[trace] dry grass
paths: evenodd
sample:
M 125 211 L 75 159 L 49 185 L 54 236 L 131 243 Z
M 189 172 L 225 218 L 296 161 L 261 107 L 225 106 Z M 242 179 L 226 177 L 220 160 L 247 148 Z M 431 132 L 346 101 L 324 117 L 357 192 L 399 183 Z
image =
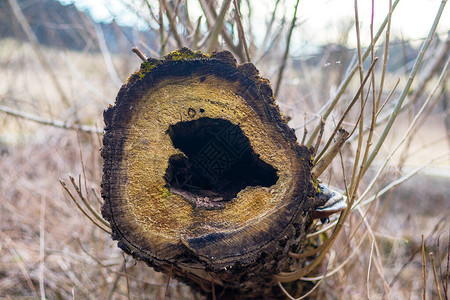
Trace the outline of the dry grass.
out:
M 100 299 L 191 299 L 196 296 L 185 286 L 125 256 L 107 234 L 91 223 L 75 206 L 58 182 L 62 178 L 70 187 L 69 175 L 80 178 L 83 193 L 97 211 L 100 205 L 96 198 L 101 180 L 100 135 L 44 126 L 0 113 L 0 298 L 35 298 L 64 299 L 77 298 Z M 449 112 L 439 106 L 447 100 L 445 93 L 431 109 L 423 125 L 399 150 L 362 202 L 374 196 L 374 201 L 355 207 L 321 266 L 301 281 L 310 281 L 312 286 L 321 279 L 313 277 L 327 274 L 313 296 L 317 299 L 423 299 L 424 290 L 429 299 L 439 299 L 429 254 L 433 252 L 438 280 L 449 280 L 448 264 L 450 225 L 449 151 L 450 145 L 445 119 Z M 0 105 L 36 115 L 44 119 L 86 124 L 102 128 L 102 110 L 113 101 L 118 89 L 111 79 L 101 54 L 83 53 L 43 48 L 70 99 L 70 108 L 63 105 L 48 75 L 36 59 L 30 45 L 12 40 L 0 40 Z M 344 68 L 338 64 L 315 66 L 290 64 L 288 59 L 278 98 L 282 111 L 292 118 L 290 125 L 297 129 L 298 138 L 302 138 L 304 120 L 314 117 L 343 79 Z M 371 168 L 367 171 L 356 192 L 357 198 L 361 196 L 380 167 L 403 137 L 414 116 L 437 82 L 438 73 L 430 81 L 417 103 L 406 106 Z M 324 182 L 343 189 L 350 179 L 358 142 L 351 139 L 320 179 Z M 353 80 L 326 123 L 322 148 L 359 86 L 359 80 Z M 120 80 L 125 81 L 126 77 L 138 68 L 140 59 L 131 54 L 112 56 Z M 438 173 L 442 176 L 418 175 L 379 197 L 378 193 L 385 187 L 408 174 L 412 169 L 440 156 L 444 157 L 425 166 L 425 171 Z M 257 66 L 264 77 L 277 78 L 283 45 Z M 381 99 L 385 100 L 399 77 L 403 80 L 391 99 L 397 99 L 409 75 L 386 73 L 386 81 Z M 355 125 L 360 111 L 355 107 L 342 125 L 350 132 Z M 321 243 L 332 234 L 328 231 L 310 238 L 313 243 Z M 392 112 L 394 100 L 390 100 L 383 111 L 388 115 Z M 439 282 L 442 299 L 448 299 L 448 290 Z M 307 125 L 309 136 L 317 124 L 317 119 Z M 382 126 L 374 130 L 374 141 L 381 137 Z M 424 282 L 422 254 L 426 257 L 426 278 Z M 168 40 L 168 49 L 175 49 L 176 41 Z M 370 117 L 366 112 L 365 129 L 370 126 Z M 378 83 L 381 71 L 379 66 L 375 72 Z M 365 109 L 369 112 L 372 106 L 369 100 Z M 250 51 L 256 48 L 249 40 Z M 317 231 L 324 226 L 318 222 Z M 422 252 L 422 234 L 425 240 Z
M 43 136 L 41 141 L 7 148 L 2 155 L 0 165 L 3 172 L 0 183 L 1 196 L 0 259 L 0 296 L 5 297 L 31 296 L 38 297 L 43 291 L 49 299 L 68 298 L 105 299 L 113 292 L 116 299 L 127 298 L 127 277 L 129 286 L 130 298 L 146 298 L 146 295 L 156 295 L 162 300 L 166 290 L 166 277 L 150 269 L 141 263 L 136 263 L 129 258 L 125 258 L 110 237 L 87 221 L 82 214 L 68 198 L 58 182 L 58 178 L 66 179 L 68 174 L 82 174 L 77 134 L 57 129 L 49 129 L 37 132 Z M 92 204 L 98 208 L 99 204 L 94 199 L 94 192 L 99 193 L 98 183 L 101 177 L 101 163 L 98 151 L 99 147 L 97 136 L 81 134 L 81 149 L 86 167 L 87 185 L 95 190 L 88 190 Z M 171 281 L 167 299 L 179 299 L 189 290 L 175 281 Z

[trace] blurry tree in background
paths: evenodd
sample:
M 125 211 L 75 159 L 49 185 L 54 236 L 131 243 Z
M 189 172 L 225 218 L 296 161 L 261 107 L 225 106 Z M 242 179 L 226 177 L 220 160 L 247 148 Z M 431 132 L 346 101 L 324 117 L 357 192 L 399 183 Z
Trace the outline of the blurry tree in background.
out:
M 335 129 L 341 127 L 352 133 L 336 158 L 320 177 L 321 181 L 338 187 L 347 193 L 353 206 L 340 220 L 332 219 L 326 225 L 318 222 L 309 236 L 312 245 L 322 250 L 311 254 L 318 267 L 306 274 L 294 269 L 289 276 L 279 276 L 280 294 L 293 299 L 306 294 L 308 290 L 293 292 L 298 281 L 311 282 L 315 298 L 418 298 L 425 294 L 432 298 L 448 299 L 450 206 L 449 172 L 450 124 L 448 101 L 448 68 L 450 41 L 447 29 L 438 26 L 440 14 L 444 11 L 445 1 L 436 6 L 436 19 L 427 20 L 431 33 L 419 40 L 409 41 L 390 34 L 390 11 L 375 11 L 379 15 L 387 16 L 384 23 L 361 32 L 357 7 L 354 20 L 342 25 L 342 34 L 328 44 L 311 46 L 306 54 L 292 53 L 291 49 L 298 46 L 302 7 L 302 1 L 274 0 L 266 15 L 255 15 L 257 1 L 228 0 L 218 1 L 197 0 L 121 1 L 128 14 L 133 14 L 145 30 L 119 25 L 114 19 L 109 23 L 97 23 L 85 12 L 53 0 L 0 0 L 0 169 L 0 297 L 28 296 L 54 298 L 74 297 L 119 299 L 136 298 L 178 299 L 202 297 L 190 291 L 187 287 L 124 256 L 107 234 L 90 222 L 58 184 L 60 178 L 68 182 L 65 186 L 79 206 L 94 220 L 102 201 L 98 196 L 101 177 L 101 163 L 99 151 L 103 129 L 102 113 L 130 74 L 138 70 L 140 59 L 130 51 L 136 45 L 146 56 L 160 58 L 176 48 L 186 47 L 207 52 L 224 49 L 231 51 L 240 63 L 251 61 L 271 83 L 282 111 L 288 118 L 300 141 L 316 148 L 318 160 L 333 141 Z M 396 17 L 396 0 L 392 5 L 392 20 Z M 363 45 L 359 42 L 362 37 L 370 42 Z M 73 174 L 74 180 L 67 180 L 67 173 Z M 367 72 L 374 63 L 373 73 Z

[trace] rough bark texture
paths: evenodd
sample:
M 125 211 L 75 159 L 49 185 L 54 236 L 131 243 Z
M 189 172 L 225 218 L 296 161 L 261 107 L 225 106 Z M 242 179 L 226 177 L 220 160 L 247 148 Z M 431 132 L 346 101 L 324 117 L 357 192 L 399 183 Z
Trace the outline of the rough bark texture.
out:
M 169 273 L 197 289 L 210 293 L 213 285 L 217 296 L 247 298 L 272 297 L 273 275 L 289 268 L 292 262 L 287 252 L 300 249 L 316 203 L 314 186 L 310 175 L 311 159 L 307 148 L 297 143 L 295 133 L 284 121 L 274 100 L 268 80 L 260 77 L 256 68 L 251 64 L 238 65 L 230 52 L 219 52 L 207 55 L 182 49 L 168 55 L 164 60 L 150 59 L 142 64 L 140 71 L 132 75 L 119 92 L 115 104 L 104 112 L 105 127 L 104 144 L 102 151 L 103 163 L 102 197 L 106 200 L 101 212 L 112 226 L 112 235 L 121 249 L 158 270 Z

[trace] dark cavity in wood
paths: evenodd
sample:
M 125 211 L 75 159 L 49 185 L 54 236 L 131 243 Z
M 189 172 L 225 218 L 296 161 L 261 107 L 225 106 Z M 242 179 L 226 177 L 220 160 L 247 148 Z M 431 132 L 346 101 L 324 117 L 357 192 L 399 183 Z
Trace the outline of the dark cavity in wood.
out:
M 256 186 L 269 187 L 275 184 L 278 178 L 276 169 L 259 158 L 250 146 L 249 140 L 242 131 L 240 127 L 224 119 L 201 118 L 193 121 L 180 122 L 174 125 L 170 125 L 167 131 L 175 148 L 181 150 L 183 154 L 172 155 L 169 160 L 169 164 L 164 178 L 170 191 L 183 197 L 196 207 L 200 207 L 208 209 L 215 209 L 223 207 L 226 203 L 236 197 L 239 192 L 248 186 Z

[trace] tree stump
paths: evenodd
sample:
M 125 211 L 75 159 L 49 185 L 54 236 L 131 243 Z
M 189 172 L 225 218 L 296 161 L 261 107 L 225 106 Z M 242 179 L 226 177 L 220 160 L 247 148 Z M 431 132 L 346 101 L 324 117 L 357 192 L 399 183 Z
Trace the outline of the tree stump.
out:
M 208 294 L 214 290 L 216 295 L 235 295 L 241 298 L 262 298 L 269 295 L 273 285 L 272 276 L 289 268 L 292 261 L 287 252 L 300 250 L 311 221 L 314 208 L 318 205 L 315 195 L 317 188 L 310 175 L 311 155 L 307 147 L 298 144 L 293 129 L 289 128 L 279 112 L 268 80 L 260 77 L 256 68 L 250 63 L 238 65 L 231 53 L 224 51 L 208 55 L 183 49 L 171 53 L 162 60 L 148 59 L 120 90 L 115 103 L 104 112 L 105 132 L 102 151 L 103 164 L 102 195 L 105 201 L 101 214 L 111 223 L 113 237 L 121 249 L 159 271 L 167 273 Z

